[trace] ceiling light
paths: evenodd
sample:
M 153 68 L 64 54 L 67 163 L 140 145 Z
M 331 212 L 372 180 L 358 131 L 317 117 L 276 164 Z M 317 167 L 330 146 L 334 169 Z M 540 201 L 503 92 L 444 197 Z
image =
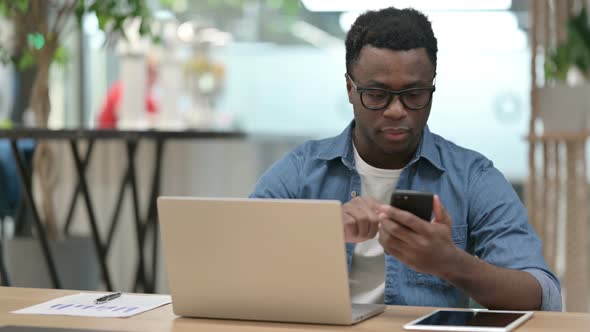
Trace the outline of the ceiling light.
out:
M 192 40 L 195 36 L 194 28 L 193 24 L 189 22 L 185 22 L 180 25 L 177 29 L 177 35 L 180 40 L 184 42 L 191 42 Z

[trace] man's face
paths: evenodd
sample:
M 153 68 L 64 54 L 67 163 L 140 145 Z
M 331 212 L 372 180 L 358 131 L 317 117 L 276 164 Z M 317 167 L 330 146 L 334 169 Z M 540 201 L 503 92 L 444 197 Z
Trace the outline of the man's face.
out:
M 403 105 L 398 95 L 384 109 L 376 111 L 365 108 L 361 102 L 360 94 L 356 91 L 347 78 L 347 88 L 349 101 L 353 106 L 356 125 L 354 131 L 354 140 L 356 148 L 363 159 L 375 167 L 397 169 L 401 168 L 409 162 L 416 149 L 429 116 L 431 105 L 431 101 L 425 108 L 418 110 L 410 110 Z M 350 74 L 358 88 L 381 88 L 397 91 L 411 88 L 432 87 L 435 69 L 424 48 L 399 51 L 377 48 L 367 45 L 361 50 L 359 58 L 352 66 Z

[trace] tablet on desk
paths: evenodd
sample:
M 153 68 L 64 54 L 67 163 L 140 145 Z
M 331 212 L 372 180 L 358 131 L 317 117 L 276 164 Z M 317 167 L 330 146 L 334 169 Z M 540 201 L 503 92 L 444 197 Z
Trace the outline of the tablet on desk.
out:
M 440 308 L 405 325 L 404 328 L 410 330 L 454 331 L 469 331 L 492 332 L 506 332 L 511 331 L 522 324 L 532 316 L 533 312 L 527 311 L 505 311 L 478 309 L 444 310 Z

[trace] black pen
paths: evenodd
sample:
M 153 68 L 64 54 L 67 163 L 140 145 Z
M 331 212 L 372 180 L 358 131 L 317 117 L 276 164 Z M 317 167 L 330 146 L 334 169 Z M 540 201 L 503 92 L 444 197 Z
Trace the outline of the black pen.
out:
M 109 294 L 96 299 L 95 302 L 95 304 L 103 304 L 109 301 L 117 298 L 121 296 L 122 294 L 122 292 L 117 292 L 115 293 Z

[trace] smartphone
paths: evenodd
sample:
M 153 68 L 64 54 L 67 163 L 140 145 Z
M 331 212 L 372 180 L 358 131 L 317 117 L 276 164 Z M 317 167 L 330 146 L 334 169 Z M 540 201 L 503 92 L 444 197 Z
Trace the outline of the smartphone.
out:
M 395 190 L 392 195 L 390 204 L 395 207 L 409 212 L 424 220 L 429 221 L 431 220 L 433 207 L 433 199 L 434 195 L 432 193 L 409 190 Z

